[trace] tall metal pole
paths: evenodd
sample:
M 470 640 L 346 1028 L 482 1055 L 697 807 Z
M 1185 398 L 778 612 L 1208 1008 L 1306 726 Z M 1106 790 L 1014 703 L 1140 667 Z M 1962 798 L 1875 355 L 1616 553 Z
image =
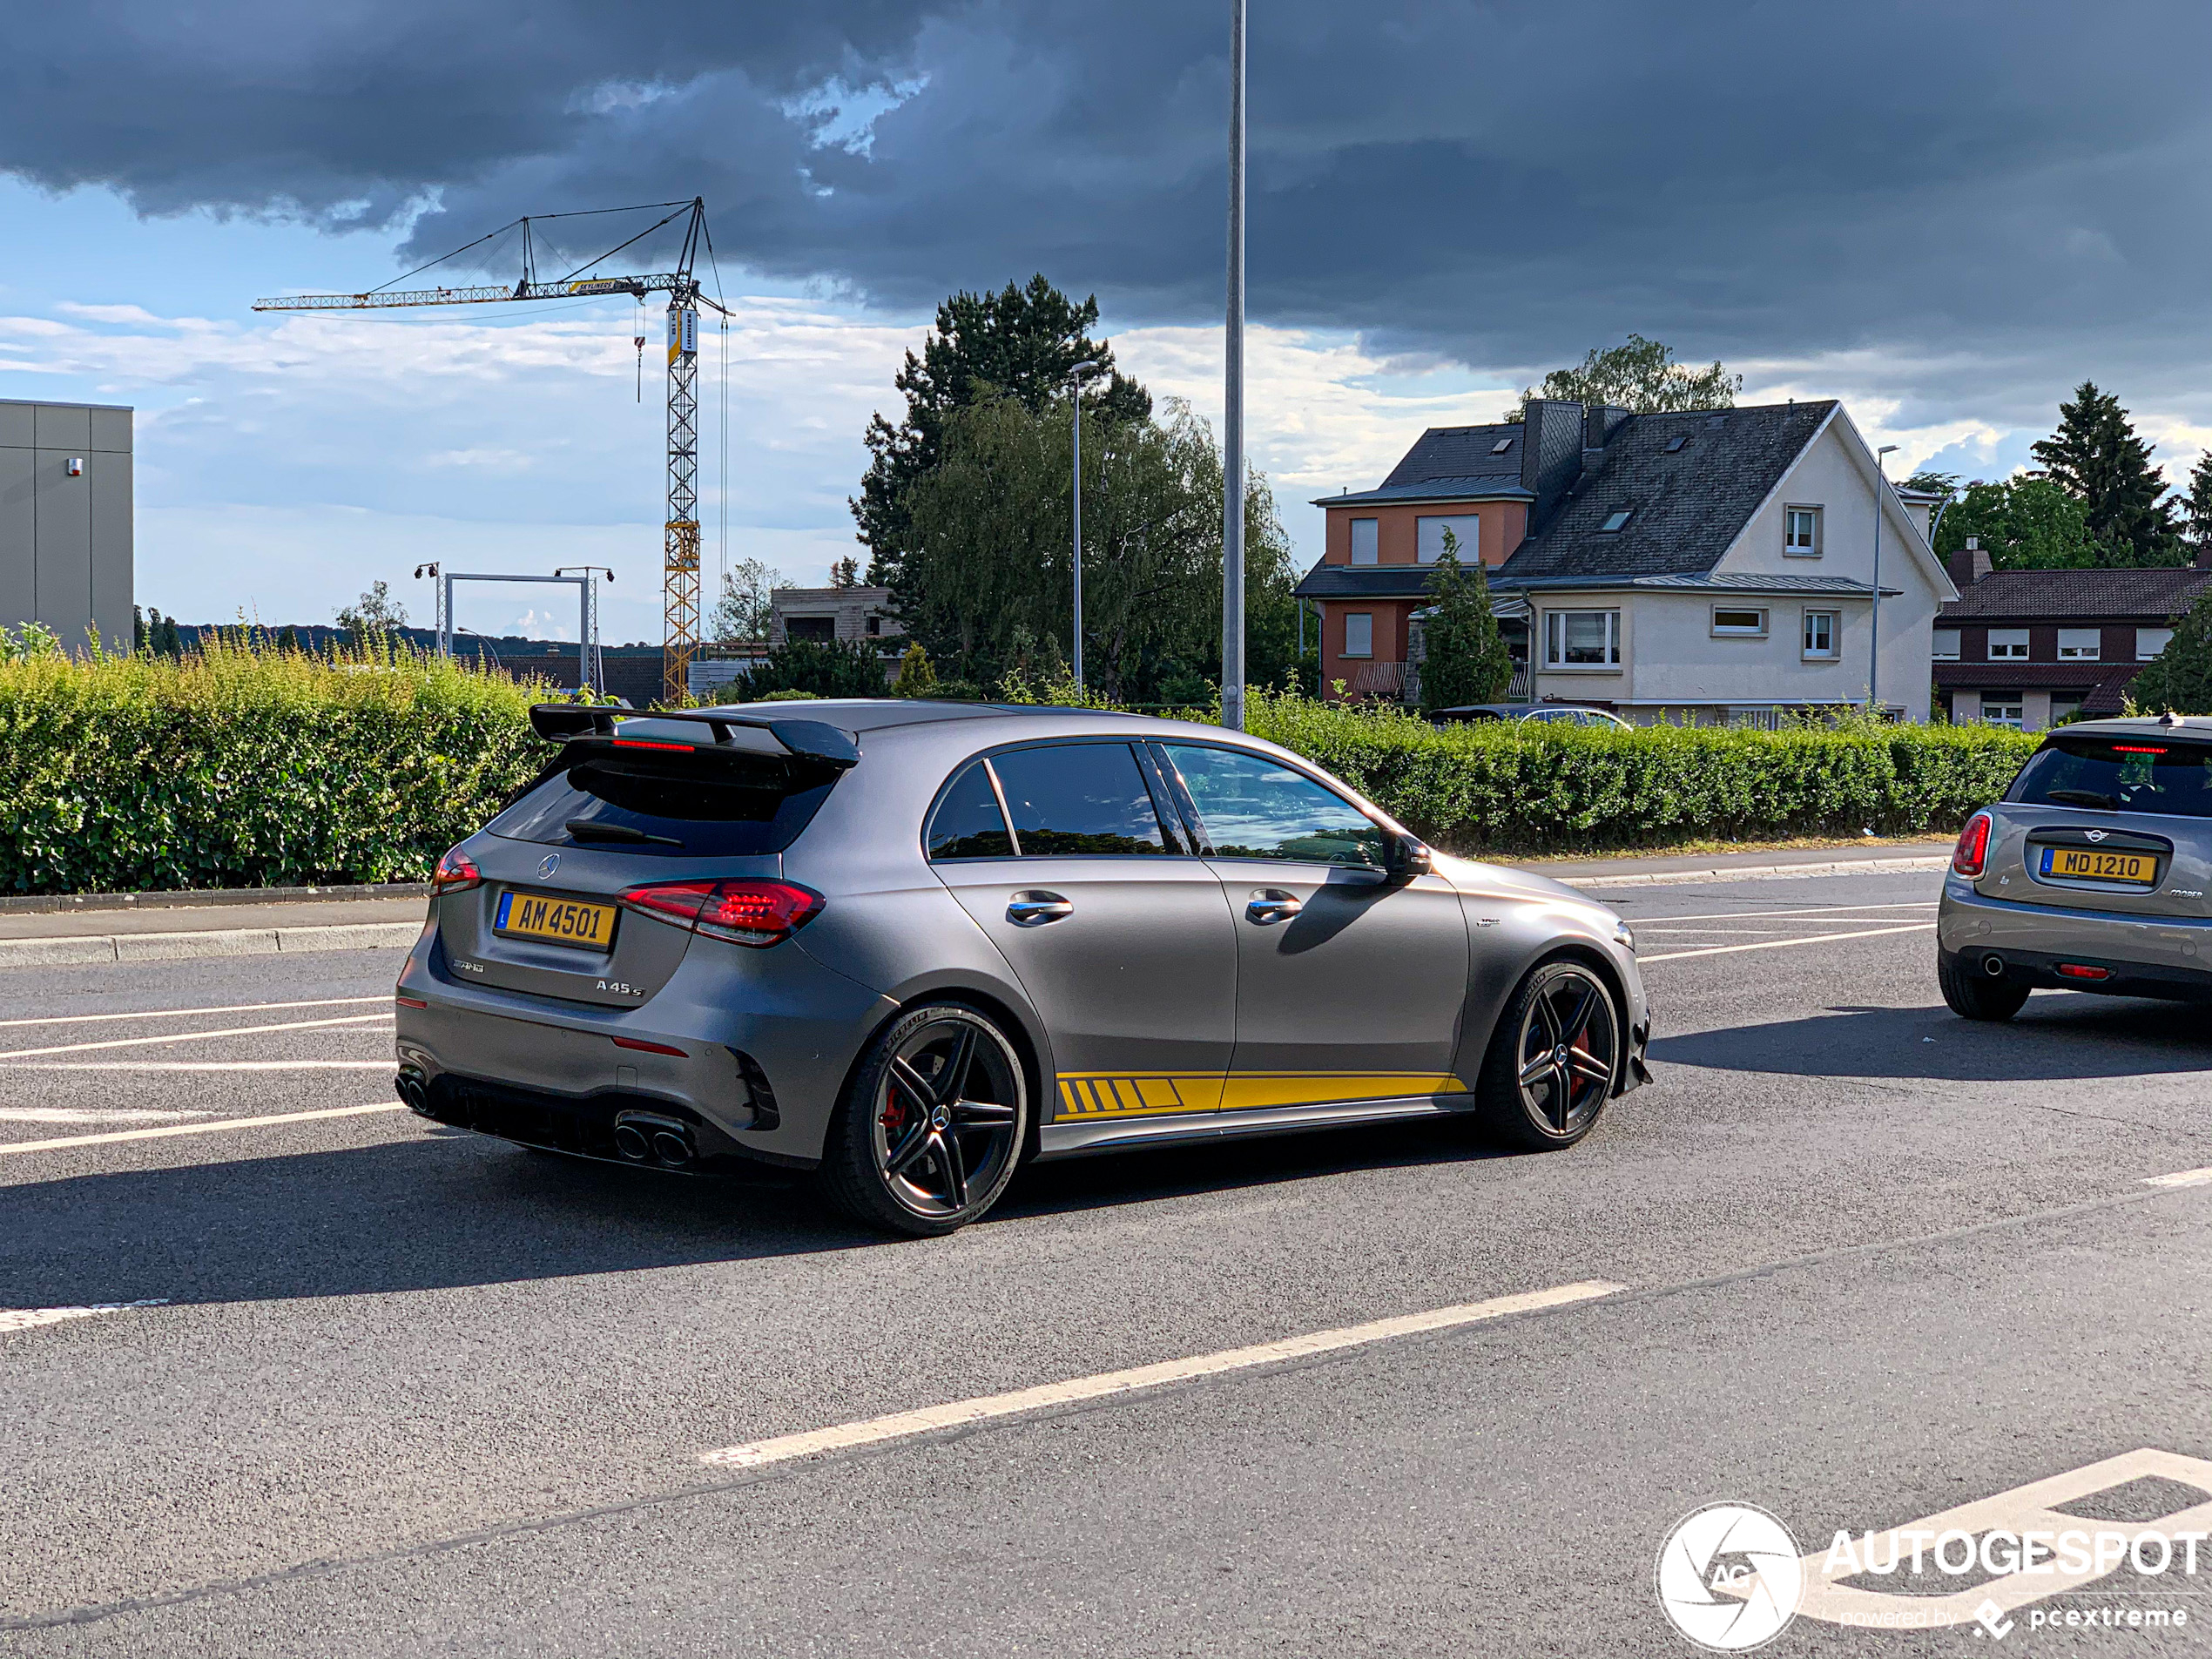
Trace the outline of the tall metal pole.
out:
M 1231 84 L 1224 469 L 1224 608 L 1222 648 L 1221 718 L 1225 729 L 1242 730 L 1244 724 L 1244 367 L 1246 0 L 1231 0 Z
M 1887 489 L 1885 470 L 1886 456 L 1898 446 L 1885 446 L 1878 450 L 1878 486 L 1875 506 L 1875 524 L 1871 613 L 1869 709 L 1879 717 L 1883 706 L 1879 699 L 1879 616 L 1881 599 L 1881 530 Z
M 1081 401 L 1082 378 L 1080 373 L 1071 374 L 1070 381 L 1073 422 L 1072 523 L 1073 616 L 1072 641 L 1072 678 L 1079 694 L 1085 686 L 1083 652 L 1084 634 L 1082 604 L 1083 594 L 1082 516 Z

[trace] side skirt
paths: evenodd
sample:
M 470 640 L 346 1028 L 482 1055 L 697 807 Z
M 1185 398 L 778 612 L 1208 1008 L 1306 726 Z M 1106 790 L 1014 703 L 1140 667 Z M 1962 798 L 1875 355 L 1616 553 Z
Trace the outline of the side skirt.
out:
M 1185 1114 L 1108 1121 L 1049 1123 L 1042 1126 L 1036 1161 L 1122 1150 L 1170 1143 L 1247 1137 L 1367 1123 L 1463 1114 L 1474 1106 L 1471 1092 L 1445 1096 L 1417 1096 L 1223 1112 Z

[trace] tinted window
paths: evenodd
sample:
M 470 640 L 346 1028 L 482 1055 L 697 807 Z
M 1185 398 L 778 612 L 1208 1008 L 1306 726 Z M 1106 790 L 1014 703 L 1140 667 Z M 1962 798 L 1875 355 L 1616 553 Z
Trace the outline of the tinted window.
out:
M 2204 818 L 2212 816 L 2212 751 L 2192 745 L 2128 736 L 2107 738 L 2067 738 L 2040 751 L 2027 762 L 2006 798 L 2014 802 Z
M 489 833 L 518 840 L 672 857 L 752 856 L 780 852 L 796 840 L 835 783 L 791 778 L 780 766 L 763 766 L 757 772 L 717 775 L 701 765 L 652 770 L 627 760 L 617 764 L 590 763 L 570 768 L 537 786 L 491 820 Z M 599 833 L 570 828 L 570 825 L 599 826 Z
M 1244 753 L 1197 745 L 1165 745 L 1197 810 L 1217 857 L 1252 858 L 1383 867 L 1385 833 L 1363 813 L 1328 789 L 1278 763 Z
M 1022 855 L 1107 854 L 1162 854 L 1169 851 L 1144 779 L 1128 743 L 1109 742 L 1052 745 L 1001 753 L 993 759 Z
M 1013 853 L 1012 844 L 984 763 L 977 760 L 964 769 L 944 794 L 931 819 L 927 837 L 928 856 L 934 860 L 1008 857 Z

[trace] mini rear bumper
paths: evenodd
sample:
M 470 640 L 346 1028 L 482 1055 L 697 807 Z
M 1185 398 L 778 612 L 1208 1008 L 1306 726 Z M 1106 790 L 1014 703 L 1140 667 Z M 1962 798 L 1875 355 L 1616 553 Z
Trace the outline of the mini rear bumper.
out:
M 2173 1001 L 2212 1001 L 2212 922 L 2026 905 L 1984 897 L 1962 878 L 1948 877 L 1938 914 L 1939 950 L 1969 974 L 2033 988 L 2077 990 Z

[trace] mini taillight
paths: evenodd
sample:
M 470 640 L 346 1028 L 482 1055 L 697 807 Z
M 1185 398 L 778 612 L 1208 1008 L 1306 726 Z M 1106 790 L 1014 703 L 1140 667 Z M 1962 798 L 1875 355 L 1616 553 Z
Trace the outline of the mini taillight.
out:
M 471 859 L 457 846 L 448 851 L 439 860 L 434 871 L 431 883 L 433 898 L 466 890 L 481 885 L 482 879 L 480 870 Z
M 1970 877 L 1980 876 L 1985 868 L 1993 820 L 1986 811 L 1973 815 L 1961 831 L 1954 848 L 1952 867 L 1955 873 Z
M 792 934 L 823 908 L 823 896 L 800 886 L 774 880 L 735 879 L 666 882 L 631 889 L 621 897 L 624 906 L 662 921 L 685 927 L 696 932 L 753 948 L 769 947 Z

